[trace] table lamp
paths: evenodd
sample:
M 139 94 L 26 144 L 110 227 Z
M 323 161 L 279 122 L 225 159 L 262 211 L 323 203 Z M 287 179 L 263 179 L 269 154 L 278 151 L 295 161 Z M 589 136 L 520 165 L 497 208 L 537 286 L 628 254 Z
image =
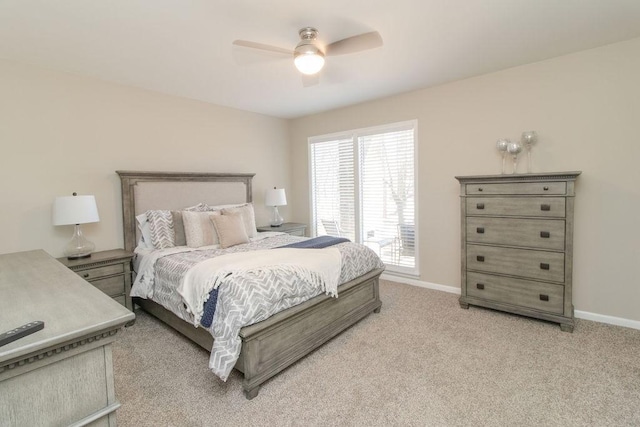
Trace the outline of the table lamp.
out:
M 91 195 L 78 196 L 74 191 L 73 196 L 68 196 L 56 197 L 54 202 L 52 220 L 54 226 L 67 225 L 74 224 L 74 233 L 69 243 L 65 246 L 64 253 L 70 260 L 90 257 L 95 248 L 95 244 L 89 241 L 84 237 L 79 224 L 98 222 L 99 218 L 95 197 Z
M 271 206 L 274 208 L 273 212 L 273 216 L 270 225 L 273 227 L 280 227 L 283 223 L 283 219 L 279 213 L 278 206 L 283 206 L 287 205 L 285 190 L 275 188 L 267 190 L 265 197 L 265 206 Z

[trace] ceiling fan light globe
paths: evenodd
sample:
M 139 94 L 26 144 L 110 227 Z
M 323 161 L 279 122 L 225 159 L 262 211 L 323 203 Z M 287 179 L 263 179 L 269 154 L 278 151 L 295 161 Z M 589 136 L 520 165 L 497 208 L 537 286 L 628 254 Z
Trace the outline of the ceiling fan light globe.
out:
M 295 65 L 298 70 L 302 73 L 306 75 L 312 75 L 318 73 L 323 67 L 325 63 L 325 59 L 321 52 L 317 51 L 315 52 L 296 53 L 294 60 Z

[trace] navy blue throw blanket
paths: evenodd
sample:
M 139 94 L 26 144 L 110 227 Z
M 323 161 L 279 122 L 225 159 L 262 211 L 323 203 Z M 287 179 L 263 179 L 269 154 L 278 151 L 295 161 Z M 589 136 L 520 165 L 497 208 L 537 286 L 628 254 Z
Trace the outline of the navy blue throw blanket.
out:
M 286 245 L 279 247 L 282 248 L 316 248 L 314 249 L 329 247 L 341 243 L 350 241 L 349 239 L 341 237 L 336 237 L 324 235 L 321 236 Z
M 323 248 L 350 241 L 349 239 L 340 237 L 326 236 L 318 236 L 320 237 L 313 238 L 290 244 L 279 247 L 280 248 L 299 248 L 304 249 L 315 248 L 313 249 Z M 210 293 L 208 300 L 205 302 L 203 315 L 200 322 L 202 326 L 208 328 L 211 326 L 217 305 L 218 289 L 213 289 Z

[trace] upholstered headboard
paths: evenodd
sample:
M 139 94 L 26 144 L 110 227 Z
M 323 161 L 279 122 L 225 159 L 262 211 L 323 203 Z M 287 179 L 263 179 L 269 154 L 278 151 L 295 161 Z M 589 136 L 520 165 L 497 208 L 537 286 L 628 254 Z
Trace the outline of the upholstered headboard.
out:
M 117 171 L 121 180 L 124 236 L 125 250 L 134 251 L 139 235 L 136 225 L 136 216 L 149 210 L 161 209 L 176 210 L 203 202 L 212 205 L 252 202 L 252 179 L 255 174 L 249 173 L 208 173 Z

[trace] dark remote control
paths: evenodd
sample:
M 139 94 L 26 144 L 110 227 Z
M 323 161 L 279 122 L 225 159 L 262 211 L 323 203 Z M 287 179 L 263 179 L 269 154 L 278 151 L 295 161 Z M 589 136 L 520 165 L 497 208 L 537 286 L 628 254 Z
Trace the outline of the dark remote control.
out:
M 24 337 L 43 329 L 45 325 L 43 321 L 33 321 L 31 322 L 19 327 L 0 334 L 0 346 L 8 344 L 16 340 Z

